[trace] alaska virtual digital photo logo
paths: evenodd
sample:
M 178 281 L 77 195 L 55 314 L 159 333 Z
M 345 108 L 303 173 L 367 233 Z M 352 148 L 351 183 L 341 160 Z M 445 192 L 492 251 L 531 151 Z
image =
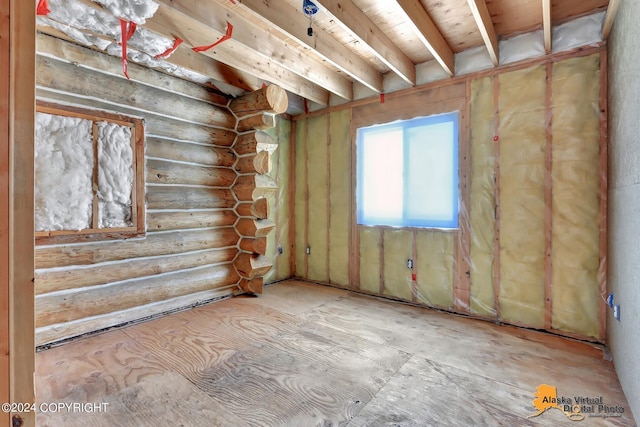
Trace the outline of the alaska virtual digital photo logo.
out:
M 602 418 L 615 417 L 621 417 L 624 412 L 624 407 L 617 405 L 610 405 L 605 403 L 602 396 L 574 396 L 570 397 L 562 396 L 558 397 L 556 387 L 542 383 L 536 390 L 534 394 L 535 398 L 532 403 L 535 408 L 538 412 L 529 416 L 528 418 L 536 417 L 550 409 L 556 409 L 562 411 L 571 421 L 581 421 L 588 417 L 598 417 Z

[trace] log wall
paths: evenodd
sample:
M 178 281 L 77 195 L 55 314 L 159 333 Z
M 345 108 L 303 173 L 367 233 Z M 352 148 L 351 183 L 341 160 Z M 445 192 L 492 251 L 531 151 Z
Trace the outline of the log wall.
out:
M 294 118 L 295 199 L 294 274 L 298 277 L 479 317 L 601 341 L 605 332 L 600 295 L 606 287 L 602 272 L 607 260 L 599 242 L 606 233 L 606 219 L 601 208 L 606 205 L 606 162 L 606 141 L 601 136 L 601 87 L 602 47 L 453 79 L 388 95 L 383 103 L 366 100 Z M 453 111 L 460 111 L 459 146 L 459 228 L 455 230 L 359 226 L 355 218 L 356 131 L 358 127 Z M 413 259 L 413 269 L 407 268 L 407 259 Z
M 37 35 L 37 99 L 95 109 L 104 109 L 144 119 L 146 140 L 146 183 L 147 229 L 144 238 L 71 244 L 40 246 L 35 251 L 36 281 L 36 344 L 41 345 L 213 299 L 237 293 L 240 278 L 232 263 L 238 254 L 239 236 L 234 227 L 238 217 L 234 210 L 236 202 L 231 187 L 238 177 L 234 168 L 237 157 L 232 148 L 236 135 L 236 117 L 227 107 L 228 99 L 207 88 L 129 64 L 130 81 L 112 70 L 118 70 L 119 60 L 45 35 Z

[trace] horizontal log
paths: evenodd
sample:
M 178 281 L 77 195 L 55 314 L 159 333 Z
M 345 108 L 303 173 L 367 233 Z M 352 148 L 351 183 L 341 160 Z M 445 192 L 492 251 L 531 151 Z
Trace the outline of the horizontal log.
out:
M 254 155 L 247 155 L 239 158 L 235 166 L 235 170 L 242 174 L 250 173 L 267 174 L 271 171 L 271 159 L 268 151 L 261 151 Z
M 64 323 L 79 319 L 106 314 L 194 293 L 213 289 L 236 283 L 240 280 L 232 265 L 226 264 L 195 269 L 117 283 L 112 285 L 89 288 L 75 293 L 53 294 L 47 294 L 36 297 L 35 308 L 36 327 L 41 327 L 57 323 Z
M 264 278 L 262 277 L 252 279 L 250 280 L 243 277 L 240 281 L 239 286 L 244 292 L 256 294 L 262 294 L 263 290 Z
M 275 227 L 275 223 L 268 219 L 260 219 L 240 218 L 236 224 L 236 228 L 239 235 L 245 237 L 261 237 L 265 236 Z
M 271 128 L 275 127 L 275 116 L 272 114 L 265 113 L 261 114 L 258 114 L 239 119 L 236 128 L 237 132 L 244 132 L 252 130 L 262 130 Z
M 105 73 L 118 76 L 122 76 L 122 63 L 119 57 L 108 55 L 101 52 L 39 32 L 36 36 L 36 46 L 38 54 L 43 53 L 59 58 L 71 63 L 81 64 L 92 69 L 92 72 Z M 225 107 L 228 102 L 228 98 L 207 87 L 165 74 L 129 61 L 128 66 L 129 74 L 133 81 L 137 81 L 156 88 L 197 99 Z
M 275 85 L 269 85 L 232 100 L 228 107 L 238 116 L 241 117 L 245 115 L 260 112 L 266 112 L 278 114 L 284 113 L 288 107 L 288 97 L 286 91 L 280 87 Z
M 151 316 L 156 316 L 179 309 L 190 307 L 196 304 L 233 295 L 238 287 L 235 286 L 227 286 L 219 288 L 177 297 L 116 312 L 77 320 L 67 323 L 59 323 L 38 328 L 35 330 L 36 346 L 41 346 L 46 344 L 115 326 L 143 319 L 147 319 Z
M 268 218 L 269 212 L 269 203 L 267 198 L 261 197 L 252 202 L 239 203 L 236 207 L 236 211 L 239 216 L 245 216 L 254 217 L 258 219 L 264 219 Z
M 266 192 L 277 190 L 277 185 L 271 177 L 267 175 L 254 175 L 245 175 L 239 176 L 232 188 L 233 191 L 239 201 L 248 201 L 255 200 L 260 197 Z
M 245 253 L 240 253 L 234 262 L 234 265 L 241 278 L 253 279 L 264 276 L 266 274 L 272 269 L 272 262 L 265 256 L 257 254 Z
M 265 150 L 271 153 L 277 148 L 278 142 L 270 135 L 263 131 L 254 131 L 238 135 L 233 145 L 233 148 L 236 153 L 241 156 L 247 154 L 256 154 L 261 151 Z
M 95 73 L 88 73 L 83 69 L 69 63 L 37 55 L 36 60 L 36 85 L 85 97 L 98 98 L 139 110 L 143 112 L 150 111 L 158 114 L 181 119 L 196 123 L 217 126 L 231 130 L 236 124 L 236 119 L 227 108 L 216 106 L 205 102 L 182 96 L 144 85 L 117 76 Z
M 232 130 L 201 125 L 168 118 L 154 115 L 145 115 L 146 135 L 153 135 L 181 140 L 188 141 L 222 147 L 229 147 L 233 145 L 237 134 Z
M 146 257 L 181 253 L 207 249 L 220 248 L 234 246 L 238 243 L 239 237 L 233 226 L 224 228 L 148 234 L 146 238 L 114 242 L 99 242 L 87 244 L 39 247 L 35 248 L 35 268 L 39 269 L 77 265 L 85 265 L 142 257 Z
M 236 160 L 236 156 L 233 150 L 226 148 L 207 146 L 172 140 L 155 137 L 147 137 L 146 142 L 146 156 L 151 157 L 187 162 L 205 166 L 232 167 Z
M 147 183 L 168 184 L 201 185 L 219 187 L 229 187 L 235 180 L 237 176 L 236 172 L 232 169 L 228 168 L 197 166 L 165 160 L 147 159 L 146 178 Z
M 259 237 L 255 238 L 241 238 L 239 245 L 242 250 L 262 255 L 266 255 L 267 243 L 266 237 Z
M 125 260 L 119 262 L 83 267 L 72 267 L 66 270 L 55 269 L 51 270 L 45 269 L 36 271 L 35 280 L 35 291 L 36 295 L 63 290 L 81 288 L 148 276 L 182 270 L 219 263 L 230 262 L 234 259 L 238 252 L 237 248 L 225 248 L 221 249 L 212 249 L 182 254 L 172 254 L 149 258 Z
M 147 209 L 201 209 L 224 208 L 233 208 L 236 203 L 230 190 L 226 189 L 217 189 L 193 187 L 171 186 L 147 186 Z
M 163 231 L 196 228 L 207 228 L 232 225 L 236 222 L 237 214 L 232 210 L 219 210 L 189 211 L 147 212 L 147 231 L 151 232 L 156 231 Z

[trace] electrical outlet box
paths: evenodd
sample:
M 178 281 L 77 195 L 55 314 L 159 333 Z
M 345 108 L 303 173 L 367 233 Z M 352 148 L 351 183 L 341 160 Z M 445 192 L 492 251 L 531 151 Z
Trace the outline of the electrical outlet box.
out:
M 413 269 L 413 261 L 412 259 L 408 259 L 407 262 L 407 268 L 412 269 Z
M 277 250 L 279 255 L 282 255 L 283 253 L 283 247 L 280 245 L 279 244 Z
M 308 256 L 311 252 L 310 246 L 307 246 L 306 249 L 306 253 Z
M 612 309 L 614 306 L 614 294 L 610 292 L 607 298 L 607 303 Z
M 618 304 L 613 307 L 613 314 L 615 319 L 619 321 L 620 321 L 620 313 L 621 307 L 620 309 L 620 304 Z

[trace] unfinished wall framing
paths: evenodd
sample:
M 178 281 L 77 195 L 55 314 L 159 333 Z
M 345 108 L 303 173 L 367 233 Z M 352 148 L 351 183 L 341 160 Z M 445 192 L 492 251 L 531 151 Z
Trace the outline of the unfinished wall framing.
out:
M 479 73 L 388 95 L 383 103 L 369 100 L 295 117 L 295 276 L 309 280 L 349 287 L 364 292 L 481 317 L 598 341 L 605 339 L 602 309 L 604 255 L 600 241 L 606 232 L 602 205 L 606 203 L 606 169 L 600 100 L 606 90 L 601 85 L 603 47 L 599 46 Z M 421 229 L 360 226 L 355 221 L 355 131 L 359 127 L 451 111 L 460 111 L 459 146 L 459 228 L 455 230 Z M 331 229 L 338 223 L 349 228 L 341 240 Z M 332 275 L 332 271 L 344 271 L 343 259 L 349 259 L 349 277 Z M 407 268 L 407 259 L 414 259 L 413 269 Z M 341 128 L 347 120 L 350 134 Z M 334 152 L 343 157 L 334 163 Z M 347 182 L 349 187 L 338 191 Z

